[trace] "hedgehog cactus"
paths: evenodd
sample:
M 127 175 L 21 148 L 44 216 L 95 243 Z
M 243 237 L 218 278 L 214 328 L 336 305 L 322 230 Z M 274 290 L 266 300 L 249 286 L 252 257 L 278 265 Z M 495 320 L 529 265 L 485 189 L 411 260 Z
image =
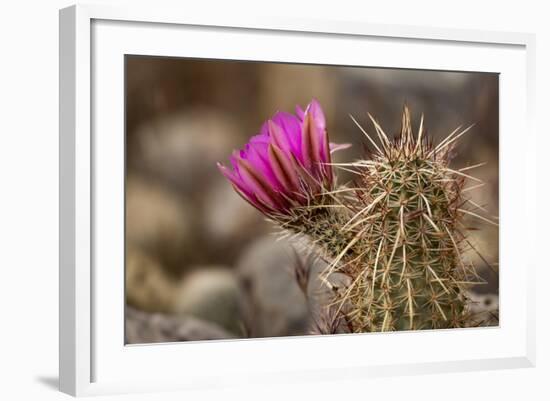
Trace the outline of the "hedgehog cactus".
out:
M 336 314 L 343 317 L 348 331 L 363 332 L 467 327 L 475 323 L 468 307 L 467 289 L 479 281 L 472 264 L 465 261 L 464 250 L 471 243 L 466 239 L 464 218 L 468 215 L 496 225 L 467 206 L 482 208 L 466 197 L 464 186 L 466 179 L 478 180 L 464 172 L 477 166 L 454 170 L 449 165 L 452 151 L 457 140 L 471 128 L 457 129 L 435 147 L 425 135 L 422 118 L 416 136 L 412 130 L 409 109 L 404 107 L 401 133 L 392 141 L 371 116 L 378 138 L 376 143 L 354 119 L 373 149 L 370 159 L 333 165 L 326 150 L 319 159 L 307 148 L 328 149 L 328 136 L 320 106 L 312 102 L 300 120 L 302 128 L 288 134 L 296 136 L 292 140 L 303 145 L 300 156 L 287 153 L 297 180 L 292 189 L 276 190 L 285 186 L 281 179 L 269 187 L 288 207 L 275 209 L 262 202 L 253 189 L 239 187 L 240 193 L 286 232 L 306 239 L 307 248 L 315 247 L 329 264 L 320 278 L 333 289 L 334 298 L 329 306 L 336 309 Z M 352 171 L 358 177 L 351 186 L 336 186 L 331 167 L 336 166 Z M 246 175 L 276 177 L 276 166 L 266 156 L 255 174 L 253 165 L 247 164 Z M 240 179 L 238 168 L 230 173 L 222 167 L 222 171 L 234 183 Z M 311 154 L 318 166 L 301 162 L 301 154 Z M 345 284 L 333 284 L 335 275 L 345 275 Z M 313 110 L 316 118 L 307 117 Z M 322 124 L 308 123 L 319 120 Z
M 353 280 L 339 299 L 340 304 L 348 303 L 348 317 L 355 331 L 376 331 L 460 327 L 468 324 L 466 288 L 474 277 L 473 269 L 463 261 L 462 248 L 464 238 L 459 229 L 465 213 L 463 191 L 466 174 L 449 168 L 449 154 L 453 144 L 468 128 L 455 136 L 456 132 L 435 148 L 424 138 L 422 121 L 417 136 L 413 135 L 408 108 L 404 109 L 401 134 L 392 142 L 373 119 L 381 143 L 371 160 L 354 163 L 359 178 L 354 198 L 349 200 L 349 205 L 355 212 L 342 229 L 352 229 L 360 238 L 352 253 L 357 259 L 344 264 L 341 270 Z

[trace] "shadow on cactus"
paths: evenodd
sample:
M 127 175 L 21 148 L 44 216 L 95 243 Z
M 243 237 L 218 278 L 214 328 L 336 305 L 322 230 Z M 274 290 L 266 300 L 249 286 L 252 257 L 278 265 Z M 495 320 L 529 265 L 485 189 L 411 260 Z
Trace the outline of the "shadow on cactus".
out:
M 474 247 L 467 234 L 470 229 L 469 219 L 499 227 L 495 219 L 487 215 L 485 209 L 469 198 L 469 192 L 482 186 L 482 181 L 469 174 L 481 164 L 455 169 L 450 164 L 457 142 L 472 129 L 459 127 L 438 144 L 434 144 L 427 135 L 422 117 L 417 128 L 413 129 L 409 109 L 405 105 L 401 119 L 401 129 L 394 139 L 388 136 L 376 120 L 369 114 L 376 135 L 371 135 L 352 117 L 359 130 L 365 136 L 368 152 L 364 159 L 346 163 L 332 163 L 331 153 L 347 146 L 330 144 L 324 114 L 318 102 L 314 100 L 303 111 L 298 106 L 296 114 L 278 113 L 263 126 L 259 135 L 253 137 L 244 149 L 233 154 L 230 168 L 219 165 L 221 171 L 244 199 L 263 213 L 280 229 L 283 236 L 293 236 L 299 250 L 309 255 L 314 252 L 329 264 L 319 279 L 332 290 L 332 296 L 313 319 L 312 333 L 324 334 L 473 327 L 488 323 L 473 310 L 468 294 L 469 288 L 484 282 L 477 274 L 473 263 L 465 257 L 466 250 Z M 296 276 L 298 284 L 307 297 L 308 267 L 297 262 Z M 356 178 L 346 185 L 337 185 L 334 168 L 352 172 Z

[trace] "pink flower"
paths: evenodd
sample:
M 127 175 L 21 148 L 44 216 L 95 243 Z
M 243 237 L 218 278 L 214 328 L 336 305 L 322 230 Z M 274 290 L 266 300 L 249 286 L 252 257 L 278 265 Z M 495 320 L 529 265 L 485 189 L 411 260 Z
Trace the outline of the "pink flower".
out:
M 218 163 L 218 167 L 222 173 L 233 185 L 236 191 L 251 204 L 266 214 L 287 213 L 294 206 L 306 205 L 312 198 L 326 190 L 332 190 L 334 179 L 331 164 L 331 149 L 336 150 L 336 145 L 329 144 L 324 113 L 319 103 L 314 98 L 304 111 L 297 105 L 295 115 L 283 112 L 278 112 L 262 126 L 259 134 L 252 137 L 242 150 L 234 151 L 230 159 L 231 167 L 226 167 Z

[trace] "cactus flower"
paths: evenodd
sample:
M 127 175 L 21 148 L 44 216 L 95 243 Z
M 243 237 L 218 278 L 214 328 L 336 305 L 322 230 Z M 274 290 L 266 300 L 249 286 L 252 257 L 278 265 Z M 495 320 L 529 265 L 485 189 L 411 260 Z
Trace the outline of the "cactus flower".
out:
M 332 189 L 334 180 L 331 162 L 331 150 L 337 150 L 346 146 L 329 144 L 324 113 L 318 101 L 314 98 L 304 111 L 297 105 L 296 115 L 279 111 L 261 126 L 260 133 L 252 137 L 242 150 L 234 151 L 230 159 L 231 168 L 218 163 L 218 167 L 222 173 L 232 184 L 237 192 L 255 207 L 266 214 L 287 214 L 292 207 L 307 204 L 310 200 L 324 191 Z

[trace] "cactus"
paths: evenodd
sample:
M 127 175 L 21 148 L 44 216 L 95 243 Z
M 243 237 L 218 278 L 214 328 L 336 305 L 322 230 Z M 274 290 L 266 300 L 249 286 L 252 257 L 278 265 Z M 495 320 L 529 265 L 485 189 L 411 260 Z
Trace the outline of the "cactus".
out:
M 359 239 L 341 267 L 331 264 L 333 270 L 338 270 L 350 277 L 351 283 L 337 298 L 336 302 L 347 307 L 347 317 L 356 332 L 447 328 L 467 326 L 470 318 L 467 308 L 467 288 L 477 279 L 472 266 L 463 261 L 464 236 L 460 228 L 465 214 L 473 214 L 464 207 L 467 202 L 463 192 L 466 173 L 449 168 L 450 154 L 454 142 L 469 129 L 456 131 L 435 148 L 424 137 L 422 120 L 417 136 L 413 136 L 409 111 L 404 107 L 401 134 L 392 142 L 377 123 L 373 121 L 381 142 L 370 161 L 360 161 L 354 164 L 359 176 L 355 197 L 346 202 L 354 214 L 342 228 L 343 232 L 351 229 Z
M 464 221 L 467 216 L 492 224 L 498 224 L 473 210 L 484 209 L 466 197 L 465 180 L 478 180 L 467 173 L 473 166 L 457 170 L 450 168 L 451 155 L 457 142 L 472 126 L 462 130 L 458 128 L 438 145 L 433 145 L 425 133 L 422 116 L 416 136 L 413 132 L 409 109 L 404 106 L 401 131 L 395 139 L 391 140 L 375 119 L 370 116 L 378 137 L 377 142 L 354 120 L 372 147 L 373 152 L 368 159 L 349 163 L 334 164 L 328 159 L 321 163 L 353 171 L 357 179 L 349 186 L 336 184 L 332 175 L 322 168 L 324 181 L 317 180 L 299 163 L 295 163 L 299 171 L 301 202 L 285 209 L 263 211 L 272 221 L 284 230 L 285 235 L 293 235 L 306 241 L 301 244 L 309 249 L 316 247 L 329 265 L 320 278 L 333 289 L 334 296 L 329 305 L 333 322 L 342 317 L 349 332 L 366 332 L 467 327 L 478 323 L 470 311 L 468 293 L 470 287 L 481 282 L 472 263 L 465 260 L 465 249 L 471 245 L 465 234 L 466 228 Z M 346 277 L 344 285 L 335 284 L 332 278 L 338 275 Z M 306 189 L 314 186 L 315 192 Z

